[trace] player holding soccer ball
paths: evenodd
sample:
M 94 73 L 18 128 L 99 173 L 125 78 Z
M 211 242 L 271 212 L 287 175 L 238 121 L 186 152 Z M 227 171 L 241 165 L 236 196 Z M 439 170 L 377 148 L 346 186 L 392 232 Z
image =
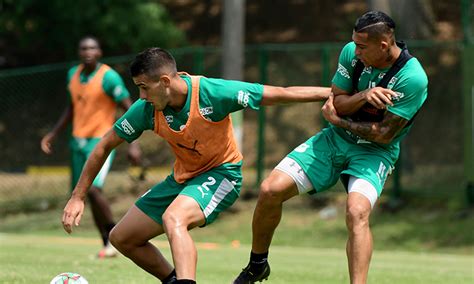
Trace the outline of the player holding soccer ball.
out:
M 381 12 L 368 12 L 358 19 L 355 25 L 352 37 L 353 41 L 345 45 L 339 57 L 339 65 L 333 79 L 332 93 L 322 109 L 324 116 L 331 125 L 302 144 L 285 157 L 262 183 L 257 205 L 253 217 L 253 234 L 252 249 L 249 264 L 233 282 L 237 284 L 252 283 L 268 278 L 271 270 L 267 260 L 270 245 L 274 232 L 281 218 L 283 202 L 299 194 L 308 193 L 312 194 L 330 189 L 340 177 L 348 193 L 346 205 L 346 223 L 348 231 L 347 253 L 350 279 L 351 283 L 366 283 L 372 249 L 372 237 L 369 226 L 369 216 L 386 180 L 399 156 L 399 144 L 409 131 L 413 119 L 427 97 L 428 78 L 418 60 L 410 55 L 403 44 L 396 44 L 394 35 L 395 23 L 390 17 Z
M 246 108 L 258 109 L 260 105 L 270 105 L 280 103 L 320 101 L 328 97 L 331 89 L 319 87 L 277 87 L 243 82 L 192 76 L 177 72 L 175 60 L 167 51 L 159 48 L 149 48 L 136 56 L 130 68 L 134 83 L 140 88 L 140 98 L 101 140 L 87 161 L 78 184 L 64 210 L 63 223 L 65 230 L 70 233 L 74 224 L 78 225 L 83 212 L 84 200 L 89 186 L 110 152 L 124 141 L 131 142 L 138 138 L 144 130 L 151 130 L 167 140 L 176 157 L 173 172 L 162 182 L 154 186 L 137 201 L 111 232 L 110 239 L 114 246 L 143 269 L 166 283 L 195 283 L 196 275 L 197 253 L 194 243 L 188 231 L 197 226 L 210 225 L 220 213 L 230 207 L 239 196 L 242 180 L 242 156 L 235 142 L 229 113 Z M 174 268 L 148 240 L 165 233 L 170 244 Z
M 71 151 L 71 172 L 72 190 L 77 183 L 81 172 L 86 160 L 100 139 L 114 123 L 117 107 L 121 106 L 126 111 L 132 104 L 128 92 L 119 74 L 109 66 L 99 62 L 102 52 L 98 40 L 90 35 L 80 39 L 78 48 L 81 64 L 71 68 L 68 73 L 68 83 L 69 103 L 55 126 L 41 141 L 41 149 L 47 154 L 52 154 L 52 144 L 61 131 L 65 129 L 68 124 L 72 121 L 72 136 L 69 143 Z M 99 252 L 98 257 L 111 257 L 116 255 L 117 251 L 109 244 L 108 237 L 111 230 L 115 225 L 109 203 L 102 193 L 102 189 L 116 152 L 112 152 L 96 178 L 90 186 L 88 193 L 88 198 L 95 223 L 101 235 L 104 246 Z M 137 143 L 129 146 L 129 157 L 134 164 L 140 163 L 140 150 Z

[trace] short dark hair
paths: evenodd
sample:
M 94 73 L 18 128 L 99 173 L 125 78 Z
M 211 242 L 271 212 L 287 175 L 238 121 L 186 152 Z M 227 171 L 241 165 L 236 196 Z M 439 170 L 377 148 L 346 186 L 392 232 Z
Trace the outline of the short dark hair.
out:
M 396 26 L 394 20 L 384 13 L 379 11 L 369 11 L 357 19 L 354 27 L 354 31 L 358 33 L 363 32 L 368 34 L 370 38 L 380 38 L 381 35 L 387 35 L 392 36 L 394 35 L 395 27 Z
M 145 49 L 145 50 L 138 54 L 132 62 L 130 66 L 130 72 L 132 77 L 135 77 L 144 74 L 155 79 L 166 73 L 173 75 L 177 73 L 176 62 L 172 55 L 167 51 L 161 48 L 155 47 Z
M 84 41 L 89 39 L 94 41 L 96 42 L 99 49 L 101 48 L 100 43 L 100 41 L 95 36 L 89 35 L 85 35 L 87 36 L 83 36 L 79 41 L 78 45 L 80 46 L 80 44 Z

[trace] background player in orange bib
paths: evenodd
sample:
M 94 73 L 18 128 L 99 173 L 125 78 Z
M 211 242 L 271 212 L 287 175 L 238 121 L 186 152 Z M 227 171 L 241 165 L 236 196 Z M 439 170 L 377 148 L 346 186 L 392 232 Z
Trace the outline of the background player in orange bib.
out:
M 52 144 L 58 134 L 72 121 L 72 136 L 70 142 L 71 156 L 72 190 L 77 183 L 83 167 L 86 160 L 102 136 L 108 131 L 115 121 L 117 106 L 120 106 L 127 111 L 132 103 L 128 92 L 119 74 L 107 65 L 99 62 L 102 52 L 98 40 L 88 35 L 79 41 L 79 56 L 82 63 L 71 68 L 68 73 L 68 82 L 67 86 L 70 102 L 53 129 L 41 140 L 41 149 L 47 154 L 52 154 Z M 103 195 L 102 190 L 106 176 L 111 166 L 115 154 L 113 151 L 108 157 L 104 165 L 91 185 L 87 195 L 90 203 L 94 220 L 103 240 L 104 247 L 99 253 L 98 257 L 108 257 L 115 256 L 118 252 L 109 244 L 108 237 L 111 230 L 115 225 L 109 203 Z M 138 164 L 140 160 L 140 150 L 137 144 L 131 144 L 129 150 L 129 157 L 134 164 Z

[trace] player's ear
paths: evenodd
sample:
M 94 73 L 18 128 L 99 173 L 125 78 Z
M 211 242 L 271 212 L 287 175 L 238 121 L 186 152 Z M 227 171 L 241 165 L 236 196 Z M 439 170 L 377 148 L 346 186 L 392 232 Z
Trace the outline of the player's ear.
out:
M 160 77 L 161 84 L 165 87 L 169 87 L 171 83 L 171 79 L 170 76 L 165 74 Z
M 390 45 L 388 41 L 384 40 L 383 39 L 380 43 L 380 47 L 382 51 L 383 50 L 385 51 L 389 49 Z

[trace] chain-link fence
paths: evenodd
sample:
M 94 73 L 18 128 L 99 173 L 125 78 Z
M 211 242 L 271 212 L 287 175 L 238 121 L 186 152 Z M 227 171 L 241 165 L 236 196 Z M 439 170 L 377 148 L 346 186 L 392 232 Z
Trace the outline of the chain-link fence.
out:
M 48 156 L 40 151 L 40 138 L 50 130 L 61 114 L 66 104 L 65 81 L 67 69 L 78 62 L 60 64 L 12 70 L 0 72 L 0 145 L 2 149 L 0 163 L 0 206 L 2 213 L 28 209 L 46 208 L 65 198 L 70 188 L 68 170 L 69 161 L 68 142 L 68 133 L 63 133 L 54 146 L 54 155 Z M 434 196 L 448 195 L 453 190 L 461 190 L 463 181 L 463 155 L 462 56 L 463 46 L 458 43 L 408 42 L 411 53 L 421 61 L 429 77 L 429 97 L 418 117 L 410 134 L 403 144 L 403 187 L 420 189 Z M 336 66 L 341 44 L 273 45 L 252 46 L 246 49 L 245 80 L 275 85 L 329 85 Z M 322 126 L 319 103 L 266 107 L 264 164 L 270 170 L 289 151 L 318 131 Z M 186 48 L 172 51 L 177 61 L 179 70 L 211 77 L 220 77 L 221 54 L 219 48 Z M 173 157 L 164 141 L 150 132 L 139 140 L 150 167 L 147 176 L 148 182 L 152 183 L 165 177 L 172 165 Z M 120 149 L 105 187 L 120 191 L 136 188 L 139 169 L 129 169 L 124 153 L 124 146 Z M 255 167 L 257 156 L 257 143 L 258 113 L 245 110 L 243 151 L 245 158 L 244 167 L 249 170 Z M 122 75 L 133 99 L 137 99 L 137 92 L 128 73 L 128 65 L 133 56 L 125 56 L 103 59 Z M 246 187 L 252 187 L 254 182 L 247 180 Z

